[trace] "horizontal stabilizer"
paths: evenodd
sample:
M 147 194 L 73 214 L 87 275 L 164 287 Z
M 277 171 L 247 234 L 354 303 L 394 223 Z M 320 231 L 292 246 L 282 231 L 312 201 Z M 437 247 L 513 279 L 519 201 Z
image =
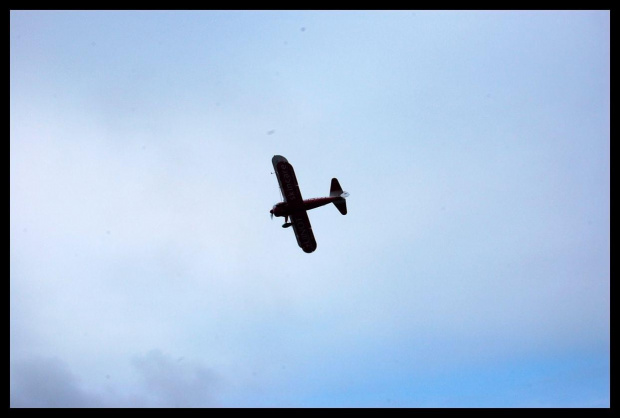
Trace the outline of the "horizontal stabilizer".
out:
M 347 213 L 346 199 L 342 198 L 338 200 L 333 202 L 342 215 L 346 215 Z

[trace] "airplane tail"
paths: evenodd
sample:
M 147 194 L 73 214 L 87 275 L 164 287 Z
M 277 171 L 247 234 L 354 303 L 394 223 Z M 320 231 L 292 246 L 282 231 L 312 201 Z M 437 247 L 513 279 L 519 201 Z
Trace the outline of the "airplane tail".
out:
M 337 179 L 333 178 L 331 182 L 330 193 L 330 197 L 341 197 L 333 202 L 342 215 L 347 215 L 347 209 L 346 202 L 345 198 L 349 196 L 349 194 L 343 191 Z

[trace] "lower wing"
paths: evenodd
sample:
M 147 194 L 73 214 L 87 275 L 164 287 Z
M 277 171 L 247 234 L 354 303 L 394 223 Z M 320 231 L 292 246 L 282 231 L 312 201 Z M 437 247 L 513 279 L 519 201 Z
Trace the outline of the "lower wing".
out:
M 313 252 L 318 247 L 314 237 L 309 219 L 306 211 L 301 211 L 290 216 L 291 221 L 298 244 L 304 252 L 309 253 Z

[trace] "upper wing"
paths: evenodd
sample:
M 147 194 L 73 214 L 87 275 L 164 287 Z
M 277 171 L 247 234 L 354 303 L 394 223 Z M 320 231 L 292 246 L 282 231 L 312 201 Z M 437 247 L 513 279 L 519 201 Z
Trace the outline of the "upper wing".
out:
M 276 154 L 272 159 L 272 163 L 285 201 L 293 208 L 298 207 L 303 207 L 303 201 L 298 184 L 294 170 L 292 166 L 285 157 Z
M 313 252 L 317 247 L 317 245 L 307 213 L 304 209 L 295 213 L 290 216 L 292 224 L 298 244 L 302 248 L 304 252 L 309 253 Z

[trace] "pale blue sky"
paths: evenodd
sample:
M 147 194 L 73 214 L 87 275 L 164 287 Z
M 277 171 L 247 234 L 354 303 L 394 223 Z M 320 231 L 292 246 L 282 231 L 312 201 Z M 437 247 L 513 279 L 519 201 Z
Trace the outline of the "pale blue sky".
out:
M 149 406 L 604 407 L 609 407 L 610 218 L 610 11 L 455 12 L 427 11 L 80 11 L 12 11 L 10 16 L 11 406 Z M 297 245 L 292 231 L 269 219 L 269 209 L 280 197 L 270 158 L 282 154 L 294 165 L 304 198 L 328 195 L 332 176 L 349 192 L 347 217 L 330 206 L 308 212 L 319 248 L 307 255 Z

